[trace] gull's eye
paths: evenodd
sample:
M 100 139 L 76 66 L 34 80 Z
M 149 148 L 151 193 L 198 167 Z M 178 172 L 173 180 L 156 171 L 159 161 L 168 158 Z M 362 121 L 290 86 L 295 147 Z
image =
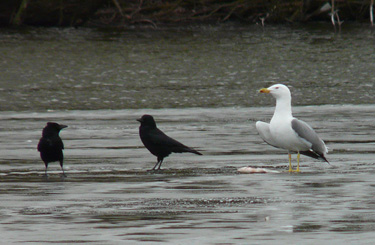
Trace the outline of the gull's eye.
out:
M 279 87 L 275 87 L 275 89 L 279 89 Z

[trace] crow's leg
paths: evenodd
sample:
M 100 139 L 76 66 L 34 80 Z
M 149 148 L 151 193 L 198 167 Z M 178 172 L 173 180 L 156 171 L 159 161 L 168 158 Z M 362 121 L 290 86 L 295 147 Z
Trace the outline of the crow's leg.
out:
M 159 163 L 159 168 L 158 166 L 157 170 L 160 170 L 163 160 L 162 158 L 161 161 Z
M 63 166 L 63 161 L 60 161 L 60 165 L 62 170 L 62 173 L 63 177 L 67 177 L 64 171 Z
M 152 170 L 156 170 L 156 168 L 159 164 L 160 160 L 158 160 L 154 167 L 153 166 Z
M 45 173 L 44 177 L 48 177 L 47 171 L 48 167 L 48 163 L 45 163 Z

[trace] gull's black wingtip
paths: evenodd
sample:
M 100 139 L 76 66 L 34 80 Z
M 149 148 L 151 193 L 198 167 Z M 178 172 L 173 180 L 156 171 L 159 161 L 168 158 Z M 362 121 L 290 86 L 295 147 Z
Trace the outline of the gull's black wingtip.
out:
M 329 161 L 327 160 L 325 156 L 320 155 L 320 158 L 326 162 L 330 165 L 331 165 Z
M 313 151 L 301 151 L 300 154 L 304 154 L 303 155 L 311 157 L 315 159 L 319 159 L 324 161 L 328 163 L 330 166 L 330 162 L 327 159 L 323 154 L 318 154 L 317 152 Z

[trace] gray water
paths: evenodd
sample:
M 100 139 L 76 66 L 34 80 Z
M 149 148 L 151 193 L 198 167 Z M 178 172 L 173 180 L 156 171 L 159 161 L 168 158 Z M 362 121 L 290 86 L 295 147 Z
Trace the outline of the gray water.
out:
M 90 29 L 38 29 L 0 30 L 0 183 L 0 230 L 3 244 L 77 243 L 100 244 L 134 243 L 213 244 L 331 244 L 341 242 L 348 244 L 372 244 L 375 237 L 375 182 L 373 176 L 375 172 L 374 77 L 374 32 L 366 25 L 347 24 L 340 34 L 334 33 L 330 25 L 311 26 L 268 26 L 264 29 L 257 26 L 208 26 L 146 30 L 107 31 Z M 330 165 L 301 156 L 301 174 L 288 174 L 287 154 L 262 142 L 255 129 L 256 120 L 269 121 L 273 112 L 274 100 L 269 95 L 257 94 L 257 89 L 279 82 L 289 85 L 292 91 L 294 115 L 312 125 L 329 147 Z M 154 115 L 159 127 L 169 135 L 202 152 L 203 156 L 188 154 L 173 154 L 164 161 L 161 172 L 149 172 L 157 160 L 142 145 L 138 135 L 138 117 L 146 113 Z M 47 120 L 70 125 L 60 133 L 65 145 L 65 169 L 68 177 L 63 179 L 57 162 L 49 165 L 49 178 L 43 178 L 44 168 L 35 147 Z M 279 172 L 266 174 L 238 174 L 237 169 L 245 166 L 265 168 Z

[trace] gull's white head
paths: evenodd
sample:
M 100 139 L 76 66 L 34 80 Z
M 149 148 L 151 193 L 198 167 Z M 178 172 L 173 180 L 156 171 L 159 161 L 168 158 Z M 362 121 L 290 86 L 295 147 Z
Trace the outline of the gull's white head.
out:
M 267 88 L 263 88 L 258 91 L 261 93 L 269 93 L 274 97 L 277 99 L 280 98 L 286 98 L 291 97 L 290 91 L 288 87 L 282 84 L 276 84 Z

